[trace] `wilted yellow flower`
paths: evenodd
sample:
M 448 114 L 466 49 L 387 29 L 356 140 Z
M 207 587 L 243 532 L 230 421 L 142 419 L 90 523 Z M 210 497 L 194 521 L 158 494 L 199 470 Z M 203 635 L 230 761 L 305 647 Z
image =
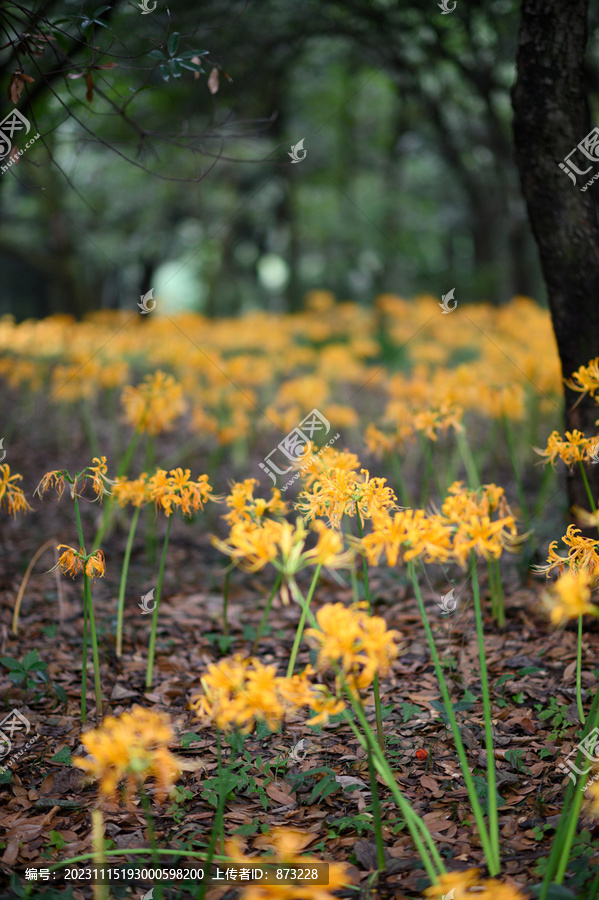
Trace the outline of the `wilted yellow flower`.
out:
M 65 475 L 67 474 L 65 470 L 52 470 L 44 475 L 33 494 L 37 494 L 42 500 L 45 493 L 49 490 L 53 488 L 57 491 L 58 499 L 60 499 L 65 489 Z
M 299 830 L 285 827 L 278 827 L 273 829 L 269 835 L 270 843 L 274 851 L 274 856 L 250 857 L 243 854 L 238 838 L 230 838 L 225 845 L 226 852 L 239 866 L 252 867 L 267 864 L 295 868 L 299 867 L 306 868 L 318 865 L 322 861 L 312 856 L 301 855 L 301 851 L 306 847 L 308 834 Z M 299 900 L 335 900 L 334 892 L 352 884 L 345 864 L 328 863 L 328 885 L 302 884 L 248 884 L 243 889 L 242 897 L 246 900 Z
M 389 662 L 398 655 L 397 641 L 401 636 L 398 631 L 388 630 L 383 618 L 376 616 L 371 616 L 357 608 L 349 608 L 340 603 L 324 605 L 316 614 L 318 628 L 311 628 L 306 631 L 306 635 L 318 648 L 318 668 L 323 670 L 337 664 L 350 687 L 355 690 L 369 686 L 377 673 L 384 673 L 388 668 Z M 341 676 L 337 675 L 337 682 L 340 689 Z
M 152 375 L 147 375 L 141 384 L 134 386 L 128 385 L 122 390 L 121 401 L 124 408 L 126 421 L 136 430 L 153 435 L 172 430 L 173 424 L 186 410 L 187 406 L 183 396 L 183 388 L 171 375 L 158 370 Z
M 77 492 L 78 482 L 82 481 L 81 491 L 84 488 L 88 478 L 92 479 L 92 486 L 97 498 L 101 502 L 104 494 L 111 493 L 107 490 L 106 485 L 109 481 L 107 477 L 107 472 L 106 457 L 102 456 L 101 458 L 95 457 L 92 461 L 94 465 L 89 466 L 76 476 L 72 488 L 72 493 Z
M 17 512 L 26 512 L 32 510 L 26 499 L 22 489 L 17 486 L 16 482 L 22 480 L 22 475 L 18 474 L 10 475 L 10 468 L 8 464 L 0 464 L 0 508 L 4 505 L 7 507 L 9 514 L 16 516 Z
M 104 577 L 105 571 L 105 558 L 102 550 L 98 550 L 87 556 L 82 549 L 78 551 L 68 545 L 60 544 L 57 549 L 65 548 L 64 552 L 60 556 L 57 564 L 63 573 L 69 575 L 74 578 L 82 569 L 88 577 L 92 580 L 97 577 Z
M 81 741 L 92 758 L 74 757 L 72 763 L 100 782 L 100 795 L 105 798 L 112 797 L 122 779 L 126 779 L 126 795 L 128 799 L 151 777 L 155 778 L 157 798 L 161 799 L 170 792 L 180 772 L 180 768 L 175 757 L 168 751 L 168 746 L 174 739 L 168 716 L 135 705 L 131 712 L 127 712 L 118 717 L 107 716 L 100 728 L 82 734 Z
M 586 614 L 592 614 L 599 615 L 599 608 L 590 602 L 591 591 L 590 586 L 590 578 L 587 572 L 583 569 L 576 572 L 567 571 L 556 580 L 549 590 L 544 593 L 543 598 L 549 610 L 552 623 L 557 626 Z

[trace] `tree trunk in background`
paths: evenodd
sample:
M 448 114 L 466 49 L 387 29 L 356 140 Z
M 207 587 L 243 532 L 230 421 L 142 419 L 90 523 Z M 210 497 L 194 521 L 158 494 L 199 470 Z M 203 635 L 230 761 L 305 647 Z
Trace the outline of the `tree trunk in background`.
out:
M 599 231 L 595 209 L 599 194 L 599 182 L 583 193 L 580 189 L 599 168 L 599 163 L 586 162 L 593 168 L 574 184 L 558 165 L 591 131 L 584 79 L 584 63 L 588 31 L 587 26 L 588 0 L 522 0 L 522 12 L 517 55 L 517 79 L 513 92 L 515 155 L 532 230 L 537 242 L 564 378 L 599 354 Z M 595 424 L 599 409 L 588 395 L 574 407 L 581 396 L 565 389 L 566 430 L 577 428 L 591 436 L 599 432 Z M 568 497 L 571 504 L 589 505 L 579 472 L 575 471 L 568 476 Z M 588 466 L 587 471 L 595 499 L 599 494 L 599 466 Z M 579 169 L 583 158 L 578 150 L 574 158 Z

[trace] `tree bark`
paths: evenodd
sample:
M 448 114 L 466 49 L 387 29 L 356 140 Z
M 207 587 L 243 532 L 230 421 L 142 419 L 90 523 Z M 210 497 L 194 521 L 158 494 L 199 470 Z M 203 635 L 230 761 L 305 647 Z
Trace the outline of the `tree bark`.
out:
M 585 52 L 588 36 L 588 0 L 523 0 L 517 55 L 517 80 L 512 93 L 515 155 L 532 230 L 537 243 L 564 378 L 599 354 L 599 230 L 595 208 L 599 194 L 599 182 L 584 192 L 580 190 L 599 168 L 599 163 L 588 160 L 577 150 L 573 158 L 578 168 L 592 167 L 587 175 L 576 175 L 576 185 L 558 165 L 591 131 L 584 75 Z M 566 430 L 578 428 L 589 437 L 599 432 L 595 425 L 599 409 L 588 395 L 583 397 L 565 388 Z M 570 503 L 590 507 L 580 474 L 576 469 L 568 476 L 568 496 Z M 595 500 L 599 494 L 599 466 L 589 466 L 587 472 Z

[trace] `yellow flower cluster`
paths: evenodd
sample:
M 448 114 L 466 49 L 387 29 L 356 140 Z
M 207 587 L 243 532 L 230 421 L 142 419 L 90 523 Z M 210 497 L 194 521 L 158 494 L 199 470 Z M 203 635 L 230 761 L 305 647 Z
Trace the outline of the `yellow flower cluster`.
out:
M 377 673 L 385 674 L 389 664 L 398 654 L 397 641 L 401 636 L 398 631 L 388 630 L 383 618 L 370 615 L 358 608 L 347 608 L 341 603 L 324 605 L 315 615 L 319 627 L 306 630 L 306 635 L 318 649 L 318 669 L 325 670 L 332 666 L 340 669 L 336 679 L 339 692 L 344 678 L 351 690 L 356 691 L 369 687 Z
M 271 489 L 271 499 L 255 498 L 254 491 L 259 483 L 256 479 L 250 478 L 240 482 L 234 483 L 231 487 L 231 491 L 224 501 L 231 511 L 223 517 L 230 525 L 239 522 L 250 522 L 258 520 L 267 515 L 278 517 L 284 516 L 288 510 L 287 505 L 281 499 L 281 492 L 275 488 Z
M 10 514 L 15 516 L 19 512 L 26 512 L 32 510 L 22 490 L 15 482 L 22 480 L 22 476 L 16 473 L 13 475 L 10 474 L 10 468 L 8 464 L 0 464 L 0 507 L 5 506 Z
M 168 751 L 168 746 L 174 739 L 168 716 L 137 706 L 118 717 L 107 716 L 101 727 L 83 734 L 81 740 L 91 758 L 75 757 L 72 763 L 100 782 L 99 788 L 101 796 L 105 798 L 113 797 L 121 780 L 126 779 L 125 792 L 129 799 L 151 777 L 155 778 L 157 798 L 162 799 L 170 792 L 180 772 L 176 758 Z
M 331 696 L 323 685 L 312 684 L 309 678 L 313 671 L 308 666 L 302 673 L 288 677 L 276 676 L 276 666 L 262 664 L 257 658 L 237 656 L 210 665 L 201 680 L 204 693 L 194 699 L 191 704 L 199 718 L 212 723 L 224 730 L 236 729 L 242 733 L 252 732 L 256 721 L 265 721 L 270 730 L 275 731 L 281 724 L 288 711 L 307 707 L 317 714 L 308 721 L 310 725 L 326 723 L 330 717 L 343 709 L 345 705 Z
M 369 519 L 384 511 L 397 508 L 397 497 L 391 488 L 386 485 L 386 478 L 371 477 L 367 469 L 361 469 L 360 474 L 350 469 L 334 467 L 320 472 L 319 476 L 313 481 L 311 487 L 301 493 L 295 506 L 309 521 L 317 516 L 327 517 L 333 528 L 339 528 L 344 515 L 355 516 L 357 509 L 362 520 Z
M 524 900 L 524 895 L 516 888 L 493 879 L 480 880 L 480 871 L 476 869 L 470 869 L 459 872 L 451 872 L 439 876 L 437 882 L 424 890 L 423 895 L 428 900 L 443 900 L 450 895 L 454 900 Z
M 148 474 L 144 472 L 136 479 L 128 479 L 122 476 L 116 478 L 113 485 L 112 494 L 121 507 L 129 505 L 140 507 L 151 501 L 151 499 L 148 488 Z
M 199 509 L 203 509 L 206 502 L 215 499 L 212 495 L 212 488 L 209 484 L 207 475 L 201 475 L 197 481 L 191 481 L 190 469 L 177 468 L 169 471 L 159 468 L 147 481 L 147 485 L 143 482 L 144 472 L 138 481 L 138 497 L 141 492 L 156 504 L 156 508 L 160 507 L 167 517 L 171 515 L 174 508 L 180 509 L 184 516 L 189 517 Z M 133 489 L 130 481 L 127 486 L 130 495 Z
M 562 574 L 568 569 L 574 573 L 585 572 L 596 581 L 599 574 L 599 541 L 595 539 L 584 537 L 578 528 L 572 524 L 567 528 L 566 533 L 560 540 L 569 548 L 568 556 L 560 556 L 556 551 L 558 541 L 552 541 L 549 546 L 547 565 L 535 567 L 536 571 L 549 573 L 556 569 L 558 574 Z
M 319 521 L 314 523 L 313 529 L 318 535 L 316 546 L 306 551 L 305 546 L 309 533 L 299 517 L 294 525 L 284 520 L 264 518 L 256 520 L 237 520 L 231 527 L 228 539 L 223 542 L 213 535 L 212 544 L 244 567 L 247 571 L 256 572 L 271 563 L 288 576 L 311 564 L 319 564 L 334 568 L 346 567 L 350 565 L 354 556 L 354 549 L 343 549 L 343 536 Z
M 186 410 L 187 406 L 183 394 L 183 386 L 175 381 L 175 377 L 158 369 L 153 375 L 149 375 L 136 387 L 128 385 L 124 388 L 121 398 L 126 420 L 135 430 L 152 435 L 156 435 L 172 429 L 174 423 Z
M 83 571 L 86 576 L 92 580 L 97 577 L 104 577 L 105 571 L 105 558 L 102 550 L 98 550 L 93 553 L 86 556 L 82 548 L 78 551 L 68 545 L 60 544 L 57 549 L 66 548 L 60 556 L 57 564 L 62 572 L 74 578 L 79 572 Z
M 226 854 L 240 866 L 253 867 L 266 864 L 290 868 L 309 868 L 322 861 L 310 856 L 302 856 L 300 852 L 306 845 L 306 834 L 294 828 L 276 827 L 269 833 L 269 840 L 275 855 L 266 857 L 251 857 L 244 855 L 238 839 L 233 837 L 225 843 Z M 328 864 L 328 885 L 298 884 L 277 885 L 259 884 L 246 886 L 243 891 L 243 900 L 310 900 L 335 900 L 334 892 L 351 885 L 346 865 L 332 862 Z
M 547 445 L 544 450 L 533 448 L 537 453 L 545 458 L 545 462 L 554 465 L 559 456 L 570 468 L 578 461 L 586 462 L 591 458 L 599 446 L 599 436 L 588 438 L 581 432 L 575 429 L 571 432 L 565 432 L 565 440 L 561 438 L 559 432 L 554 430 L 548 438 Z
M 498 559 L 504 550 L 513 550 L 519 540 L 515 523 L 505 499 L 503 489 L 493 484 L 483 486 L 478 492 L 464 488 L 461 482 L 455 482 L 450 487 L 440 513 L 428 513 L 421 509 L 408 509 L 397 512 L 392 517 L 386 513 L 375 514 L 372 519 L 372 531 L 361 540 L 369 564 L 377 565 L 384 550 L 388 566 L 417 559 L 430 563 L 457 562 L 464 567 L 471 552 L 488 559 Z

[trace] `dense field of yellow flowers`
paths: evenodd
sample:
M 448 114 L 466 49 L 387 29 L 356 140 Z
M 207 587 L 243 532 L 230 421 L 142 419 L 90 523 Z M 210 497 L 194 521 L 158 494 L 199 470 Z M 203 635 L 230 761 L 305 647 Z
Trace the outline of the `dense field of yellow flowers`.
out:
M 46 516 L 49 494 L 71 507 L 72 541 L 56 546 L 56 569 L 82 581 L 83 645 L 80 721 L 87 723 L 87 652 L 91 645 L 97 727 L 81 736 L 87 755 L 74 763 L 99 782 L 101 802 L 111 802 L 123 781 L 128 802 L 142 796 L 148 816 L 148 835 L 155 841 L 145 782 L 154 779 L 156 802 L 171 794 L 182 771 L 167 710 L 134 709 L 107 718 L 103 679 L 112 664 L 98 637 L 94 608 L 101 578 L 111 571 L 116 582 L 114 651 L 117 660 L 123 656 L 124 615 L 131 550 L 142 511 L 155 510 L 145 521 L 149 565 L 153 563 L 158 535 L 162 542 L 147 654 L 146 690 L 153 686 L 157 628 L 172 522 L 179 516 L 206 533 L 227 564 L 223 594 L 222 636 L 230 634 L 227 610 L 230 572 L 235 567 L 261 577 L 270 567 L 276 575 L 252 649 L 209 662 L 187 704 L 202 727 L 218 734 L 218 775 L 223 784 L 234 761 L 234 736 L 243 739 L 261 723 L 274 733 L 299 718 L 311 727 L 342 724 L 368 757 L 377 871 L 386 869 L 381 797 L 396 804 L 428 881 L 424 896 L 518 900 L 525 885 L 502 881 L 501 820 L 494 755 L 494 709 L 486 659 L 481 574 L 483 568 L 496 629 L 506 624 L 501 558 L 539 540 L 533 532 L 546 503 L 548 467 L 533 471 L 536 447 L 547 462 L 586 465 L 596 452 L 596 436 L 559 435 L 562 380 L 549 314 L 523 296 L 498 309 L 483 304 L 441 311 L 437 298 L 380 296 L 369 310 L 321 291 L 308 295 L 304 312 L 288 315 L 252 311 L 236 320 L 102 311 L 80 323 L 63 316 L 17 324 L 7 316 L 0 321 L 0 376 L 4 380 L 4 464 L 0 465 L 0 504 L 14 519 L 4 525 L 11 533 L 32 527 L 37 514 Z M 403 651 L 402 635 L 372 610 L 370 583 L 379 565 L 406 575 L 417 603 L 459 769 L 471 808 L 479 856 L 453 871 L 422 816 L 406 797 L 387 759 L 380 686 Z M 469 572 L 479 656 L 479 677 L 484 722 L 486 797 L 483 802 L 468 755 L 419 583 L 425 566 Z M 555 624 L 597 613 L 591 597 L 599 570 L 598 543 L 571 526 L 563 539 L 568 555 L 560 556 L 552 544 L 544 571 L 562 575 L 544 598 Z M 298 609 L 284 676 L 260 657 L 260 639 L 276 598 Z M 185 851 L 208 862 L 252 862 L 223 826 L 228 791 L 220 789 L 210 837 L 201 851 Z M 244 896 L 327 899 L 337 889 L 353 897 L 349 871 L 335 863 L 327 886 L 247 886 Z M 566 816 L 541 888 L 541 898 L 564 880 L 573 838 Z M 309 865 L 298 832 L 273 828 L 269 862 Z M 49 444 L 49 465 L 35 474 L 26 458 L 27 438 L 43 425 Z M 581 626 L 576 688 L 580 725 L 592 732 L 599 704 L 583 709 Z M 321 575 L 347 576 L 352 602 L 328 602 Z M 103 813 L 95 809 L 89 859 L 106 861 Z M 590 768 L 566 803 L 570 820 L 578 814 Z M 577 375 L 579 391 L 599 390 L 592 365 Z M 12 627 L 16 635 L 28 574 L 14 603 Z M 302 640 L 312 648 L 312 662 L 297 670 Z M 591 803 L 599 801 L 599 785 L 590 780 Z M 221 748 L 221 734 L 232 746 L 229 759 Z M 586 523 L 596 523 L 591 497 Z M 558 520 L 548 525 L 554 537 L 563 526 Z M 208 514 L 220 504 L 220 517 Z

